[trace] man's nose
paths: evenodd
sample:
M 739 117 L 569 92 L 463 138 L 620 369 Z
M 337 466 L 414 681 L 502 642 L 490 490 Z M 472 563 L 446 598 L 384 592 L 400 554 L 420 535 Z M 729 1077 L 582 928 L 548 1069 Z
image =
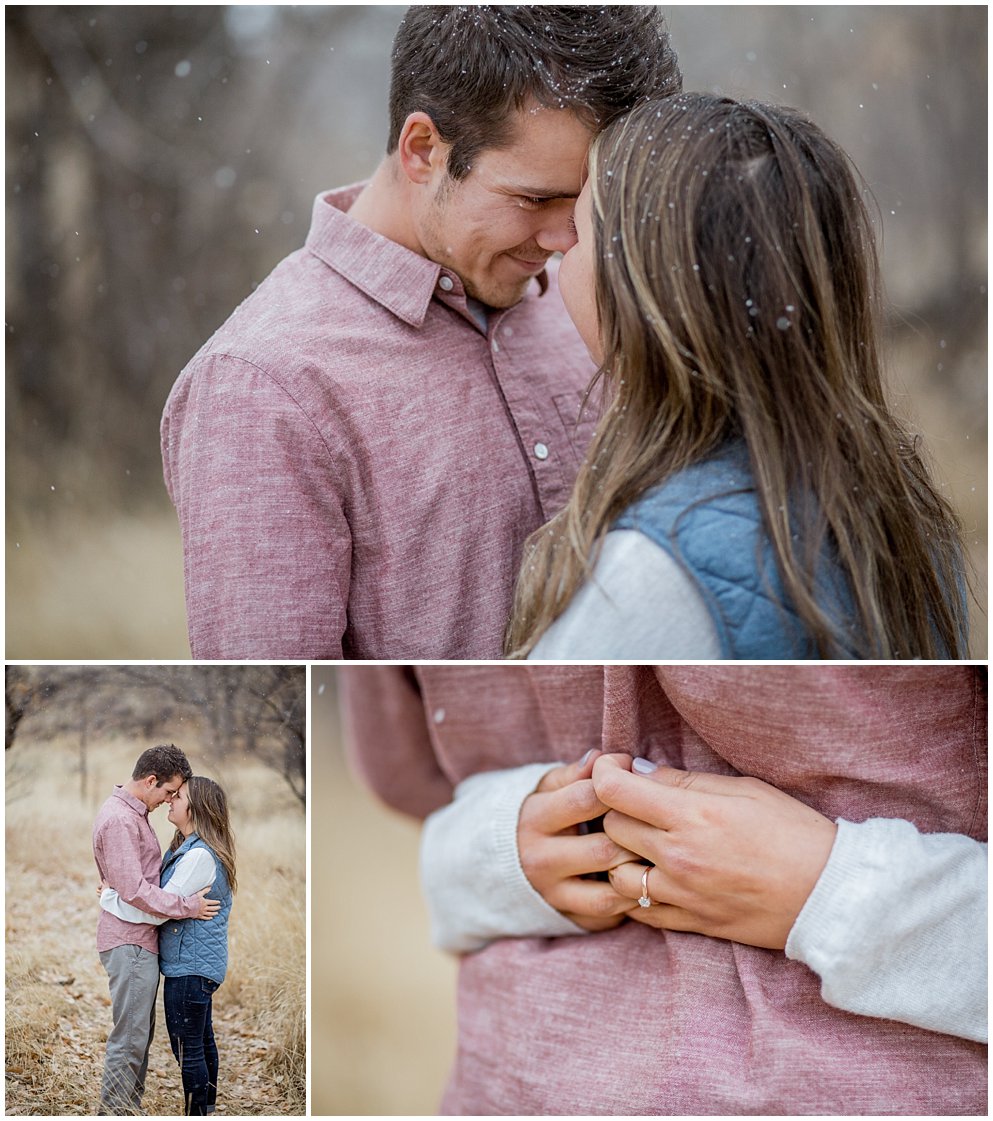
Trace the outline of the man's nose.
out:
M 543 215 L 543 223 L 535 235 L 535 241 L 544 251 L 565 253 L 577 243 L 577 237 L 572 222 L 574 202 L 563 200 L 558 204 L 548 208 L 547 213 Z

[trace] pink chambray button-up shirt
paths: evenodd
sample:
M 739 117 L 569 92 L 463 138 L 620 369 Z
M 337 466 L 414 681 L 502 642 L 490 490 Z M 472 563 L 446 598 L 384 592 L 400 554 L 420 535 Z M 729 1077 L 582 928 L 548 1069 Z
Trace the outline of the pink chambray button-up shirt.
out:
M 161 851 L 158 840 L 149 820 L 147 807 L 118 784 L 100 809 L 94 823 L 92 838 L 93 852 L 99 875 L 117 891 L 121 900 L 144 911 L 177 919 L 187 919 L 199 913 L 201 900 L 196 896 L 184 897 L 162 890 L 159 886 Z M 101 908 L 97 928 L 97 951 L 102 952 L 123 945 L 136 945 L 158 954 L 158 928 L 153 924 L 127 922 Z
M 552 266 L 514 307 L 492 313 L 486 333 L 473 321 L 459 277 L 351 219 L 346 214 L 362 185 L 318 197 L 306 246 L 285 259 L 190 361 L 169 396 L 162 423 L 163 472 L 182 526 L 189 634 L 195 659 L 477 659 L 498 657 L 524 538 L 564 506 L 594 424 L 592 408 L 577 425 L 580 401 L 594 368 L 562 305 Z

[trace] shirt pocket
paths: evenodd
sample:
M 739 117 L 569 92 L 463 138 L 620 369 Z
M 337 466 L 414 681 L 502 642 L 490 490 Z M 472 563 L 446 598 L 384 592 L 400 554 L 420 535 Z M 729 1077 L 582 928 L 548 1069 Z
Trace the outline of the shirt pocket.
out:
M 552 400 L 555 410 L 578 469 L 585 457 L 600 417 L 600 395 L 595 390 L 584 404 L 585 393 L 576 391 L 553 395 Z

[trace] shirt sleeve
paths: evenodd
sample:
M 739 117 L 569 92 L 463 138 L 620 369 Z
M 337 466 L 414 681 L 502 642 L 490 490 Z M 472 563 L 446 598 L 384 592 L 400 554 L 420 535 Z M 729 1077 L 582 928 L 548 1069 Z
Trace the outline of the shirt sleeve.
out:
M 532 659 L 550 660 L 575 659 L 634 659 L 648 661 L 678 659 L 721 659 L 721 644 L 709 610 L 698 588 L 674 558 L 639 531 L 617 529 L 607 534 L 591 578 L 580 588 L 566 610 L 544 634 L 530 655 Z
M 341 473 L 323 437 L 301 406 L 275 380 L 249 362 L 223 354 L 199 358 L 177 382 L 166 406 L 161 428 L 164 479 L 179 516 L 183 542 L 188 629 L 194 659 L 320 660 L 341 658 L 351 571 L 351 536 L 345 515 Z
M 873 819 L 857 825 L 841 819 L 830 858 L 789 934 L 786 956 L 806 963 L 821 978 L 823 999 L 830 1005 L 861 1015 L 886 1018 L 985 1043 L 987 1039 L 987 845 L 958 834 L 921 834 L 910 822 L 894 819 Z
M 199 912 L 200 900 L 196 897 L 176 896 L 145 880 L 139 859 L 140 845 L 138 821 L 130 822 L 118 820 L 103 827 L 94 847 L 99 853 L 98 868 L 103 879 L 116 890 L 121 901 L 147 913 L 174 919 L 191 918 Z
M 185 853 L 178 862 L 174 874 L 162 888 L 164 892 L 178 896 L 191 895 L 212 884 L 216 876 L 216 866 L 210 854 L 203 849 L 198 848 Z M 117 890 L 107 887 L 101 894 L 100 907 L 127 922 L 160 925 L 170 920 L 164 916 L 151 914 L 121 901 Z
M 440 768 L 430 737 L 424 703 L 416 671 L 412 666 L 345 666 L 339 671 L 345 744 L 350 765 L 362 780 L 391 808 L 421 819 L 451 800 L 454 785 Z
M 420 873 L 429 913 L 433 942 L 441 949 L 460 954 L 477 950 L 496 938 L 537 936 L 554 937 L 588 933 L 549 905 L 527 880 L 520 863 L 517 846 L 517 827 L 521 805 L 547 772 L 558 763 L 529 765 L 474 775 L 457 785 L 453 802 L 432 814 L 424 824 L 420 854 Z

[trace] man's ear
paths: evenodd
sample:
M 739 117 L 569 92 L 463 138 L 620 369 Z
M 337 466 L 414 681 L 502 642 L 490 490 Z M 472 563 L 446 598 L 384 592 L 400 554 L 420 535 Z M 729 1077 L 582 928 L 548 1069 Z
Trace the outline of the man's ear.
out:
M 442 140 L 430 116 L 418 110 L 408 115 L 401 130 L 398 140 L 398 158 L 405 175 L 412 183 L 424 185 L 446 168 L 450 146 Z

